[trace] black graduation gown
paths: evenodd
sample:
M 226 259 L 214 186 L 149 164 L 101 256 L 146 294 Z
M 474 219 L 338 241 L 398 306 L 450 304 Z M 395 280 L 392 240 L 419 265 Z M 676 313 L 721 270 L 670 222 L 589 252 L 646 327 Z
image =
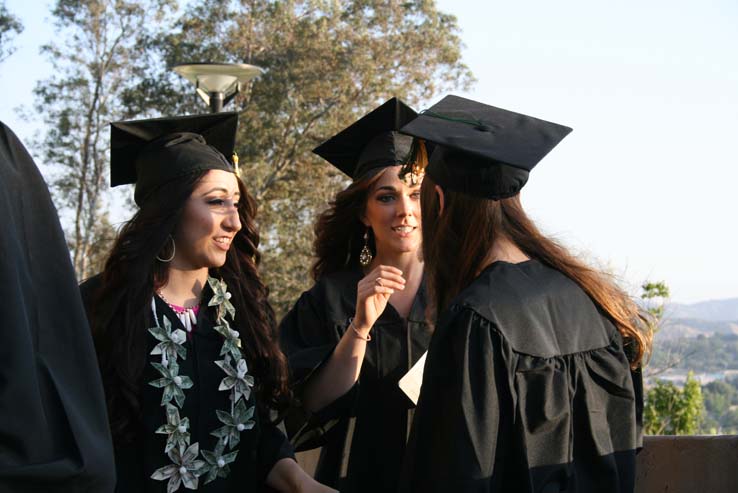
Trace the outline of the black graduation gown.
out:
M 538 261 L 532 260 L 518 264 L 495 262 L 459 294 L 439 320 L 426 361 L 423 383 L 403 470 L 401 492 L 633 492 L 636 450 L 641 446 L 642 391 L 640 374 L 632 374 L 619 332 L 574 282 Z
M 219 354 L 224 338 L 213 329 L 215 316 L 214 309 L 203 306 L 198 314 L 196 327 L 183 345 L 187 351 L 186 360 L 178 359 L 180 374 L 189 376 L 194 383 L 193 387 L 184 391 L 185 399 L 183 408 L 179 410 L 181 418 L 188 417 L 190 424 L 190 444 L 198 442 L 201 450 L 213 450 L 218 439 L 210 434 L 222 425 L 216 414 L 216 410 L 229 411 L 228 391 L 219 391 L 218 387 L 225 374 L 214 362 L 223 359 Z M 115 460 L 118 477 L 115 493 L 166 493 L 168 480 L 159 481 L 149 478 L 154 471 L 171 463 L 165 452 L 166 434 L 155 434 L 156 429 L 166 423 L 165 408 L 160 405 L 163 389 L 153 387 L 147 383 L 162 377 L 151 364 L 147 364 L 142 380 L 140 396 L 143 417 L 134 443 L 115 447 Z M 294 458 L 293 448 L 283 433 L 262 414 L 255 413 L 256 424 L 252 429 L 241 432 L 237 459 L 230 465 L 230 473 L 227 478 L 219 478 L 207 484 L 200 477 L 198 491 L 210 493 L 231 493 L 251 491 L 272 491 L 263 484 L 267 474 L 279 459 Z M 171 308 L 159 298 L 155 296 L 159 325 L 163 324 L 162 317 L 166 316 L 172 324 L 172 330 L 185 329 Z M 92 295 L 99 284 L 99 277 L 94 277 L 81 285 L 85 301 L 92 300 Z M 148 353 L 159 343 L 154 337 L 149 337 Z M 213 294 L 207 286 L 203 293 L 203 300 L 209 300 Z M 247 403 L 249 408 L 255 404 L 256 395 L 253 391 Z M 142 330 L 155 326 L 152 312 L 148 308 L 150 325 Z M 147 360 L 159 362 L 161 357 L 148 355 Z M 189 491 L 181 484 L 179 491 Z M 236 312 L 236 330 L 239 316 Z
M 0 297 L 3 301 L 2 322 L 0 326 L 0 492 L 111 492 L 115 481 L 112 448 L 102 385 L 94 349 L 63 232 L 46 186 L 30 155 L 10 129 L 0 122 Z
M 297 451 L 323 446 L 315 476 L 317 480 L 344 492 L 384 492 L 396 489 L 414 405 L 398 386 L 398 381 L 427 349 L 432 330 L 425 321 L 425 287 L 422 283 L 407 320 L 402 319 L 392 306 L 388 305 L 373 327 L 358 382 L 349 392 L 312 416 L 298 408 L 286 420 L 288 432 Z M 327 275 L 302 295 L 280 324 L 281 346 L 288 358 L 298 397 L 301 383 L 328 358 L 349 325 L 349 319 L 355 314 L 356 288 L 364 273 L 358 268 Z

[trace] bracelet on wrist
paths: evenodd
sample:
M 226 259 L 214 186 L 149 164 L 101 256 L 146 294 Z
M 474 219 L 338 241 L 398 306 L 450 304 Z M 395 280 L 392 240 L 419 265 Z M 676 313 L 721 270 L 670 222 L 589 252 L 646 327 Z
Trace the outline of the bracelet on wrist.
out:
M 368 332 L 365 337 L 355 326 L 353 318 L 352 318 L 350 319 L 349 320 L 349 328 L 352 329 L 356 337 L 367 342 L 371 340 L 371 336 Z

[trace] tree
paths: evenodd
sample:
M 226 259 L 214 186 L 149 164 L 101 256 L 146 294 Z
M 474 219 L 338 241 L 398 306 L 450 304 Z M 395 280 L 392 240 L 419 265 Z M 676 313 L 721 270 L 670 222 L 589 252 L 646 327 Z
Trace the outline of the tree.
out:
M 687 377 L 683 388 L 679 389 L 674 383 L 661 380 L 657 380 L 648 390 L 645 397 L 644 414 L 644 433 L 651 434 L 684 435 L 696 433 L 699 429 L 704 413 L 704 405 L 699 381 L 695 379 L 691 370 Z M 647 282 L 642 285 L 642 293 L 641 297 L 647 304 L 647 310 L 651 317 L 651 329 L 655 334 L 660 329 L 665 311 L 665 305 L 670 295 L 669 286 L 664 282 Z M 677 365 L 688 355 L 680 354 L 676 359 L 670 353 L 667 357 L 668 364 L 661 368 L 655 370 L 649 369 L 647 376 L 652 377 Z
M 267 72 L 236 100 L 235 108 L 242 108 L 237 148 L 246 185 L 259 201 L 264 260 L 262 268 L 278 313 L 283 313 L 310 284 L 307 272 L 311 263 L 312 225 L 316 216 L 339 188 L 347 185 L 347 179 L 309 152 L 312 148 L 389 97 L 397 96 L 414 105 L 446 89 L 468 86 L 472 81 L 471 73 L 461 61 L 461 43 L 455 18 L 438 11 L 433 1 L 359 0 L 245 0 L 241 1 L 209 0 L 193 4 L 172 26 L 147 39 L 148 61 L 139 65 L 142 83 L 125 94 L 125 101 L 131 115 L 176 114 L 203 111 L 191 98 L 176 97 L 179 93 L 191 94 L 193 89 L 168 70 L 173 64 L 196 61 L 215 61 L 249 63 L 265 67 Z
M 119 98 L 130 79 L 139 49 L 137 37 L 146 31 L 148 23 L 159 18 L 165 11 L 168 1 L 118 0 L 58 0 L 52 10 L 58 36 L 54 43 L 41 48 L 54 67 L 54 76 L 37 84 L 34 90 L 36 111 L 48 129 L 39 146 L 43 161 L 50 168 L 52 193 L 63 219 L 76 273 L 81 280 L 97 270 L 114 234 L 108 218 L 108 124 L 123 114 Z
M 692 372 L 690 372 L 682 389 L 680 389 L 671 382 L 658 381 L 648 391 L 644 408 L 644 433 L 658 435 L 689 435 L 694 434 L 699 430 L 704 410 L 703 398 L 699 381 L 695 379 Z
M 20 34 L 23 30 L 23 26 L 17 17 L 11 14 L 7 9 L 4 1 L 0 1 L 0 63 L 2 62 L 15 52 L 15 47 L 11 44 L 15 35 Z
M 726 381 L 717 380 L 704 385 L 702 388 L 703 397 L 705 405 L 705 418 L 702 423 L 701 432 L 711 434 L 723 433 L 726 434 L 734 434 L 738 433 L 738 378 Z
M 647 320 L 652 334 L 657 334 L 663 326 L 666 307 L 668 301 L 670 297 L 670 290 L 667 284 L 663 281 L 654 282 L 650 281 L 645 281 L 641 287 L 642 291 L 641 298 L 645 304 L 646 312 L 648 316 Z M 664 354 L 654 355 L 658 357 L 654 358 L 662 363 L 657 366 L 649 366 L 645 374 L 646 378 L 651 378 L 667 371 L 683 363 L 686 359 L 694 354 L 695 350 L 687 351 L 673 351 L 670 349 Z
M 647 310 L 653 318 L 653 322 L 652 329 L 654 333 L 659 330 L 662 322 L 665 310 L 665 306 L 670 296 L 670 290 L 668 286 L 665 282 L 661 281 L 655 282 L 647 281 L 641 286 L 642 290 L 641 298 L 647 303 Z

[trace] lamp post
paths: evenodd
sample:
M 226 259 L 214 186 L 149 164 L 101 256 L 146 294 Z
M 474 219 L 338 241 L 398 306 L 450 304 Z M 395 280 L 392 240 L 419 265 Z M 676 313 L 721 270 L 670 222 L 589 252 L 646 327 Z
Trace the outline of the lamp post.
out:
M 263 73 L 263 69 L 254 65 L 229 63 L 225 64 L 217 63 L 191 63 L 174 65 L 173 69 L 176 73 L 195 84 L 197 93 L 210 108 L 211 113 L 220 112 L 241 90 L 244 84 Z

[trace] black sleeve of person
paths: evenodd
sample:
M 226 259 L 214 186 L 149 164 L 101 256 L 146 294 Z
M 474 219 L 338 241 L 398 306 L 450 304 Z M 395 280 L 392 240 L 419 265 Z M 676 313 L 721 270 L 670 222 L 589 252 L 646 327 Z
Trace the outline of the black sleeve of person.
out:
M 0 226 L 0 298 L 4 303 L 3 323 L 0 331 L 0 492 L 34 491 L 55 492 L 111 492 L 115 484 L 114 460 L 103 391 L 93 344 L 66 244 L 54 205 L 44 182 L 30 155 L 8 127 L 0 122 L 0 207 L 3 219 Z
M 264 417 L 261 421 L 261 427 L 256 456 L 259 462 L 257 472 L 260 484 L 264 482 L 269 473 L 277 462 L 286 458 L 295 460 L 294 450 L 288 439 L 280 428 L 276 425 L 270 422 L 268 418 Z
M 355 406 L 358 395 L 358 382 L 345 394 L 319 411 L 311 413 L 299 404 L 305 381 L 329 359 L 339 341 L 344 327 L 340 331 L 325 319 L 322 308 L 328 300 L 317 299 L 312 290 L 304 293 L 280 323 L 280 343 L 283 351 L 287 357 L 291 373 L 293 390 L 297 400 L 285 417 L 285 424 L 288 434 L 297 451 L 309 450 L 324 445 L 330 438 L 331 432 L 337 429 L 336 425 L 344 418 L 348 416 Z

